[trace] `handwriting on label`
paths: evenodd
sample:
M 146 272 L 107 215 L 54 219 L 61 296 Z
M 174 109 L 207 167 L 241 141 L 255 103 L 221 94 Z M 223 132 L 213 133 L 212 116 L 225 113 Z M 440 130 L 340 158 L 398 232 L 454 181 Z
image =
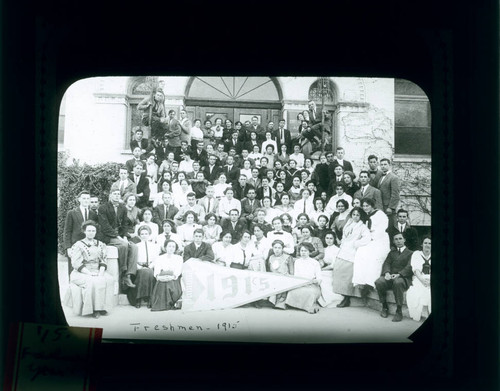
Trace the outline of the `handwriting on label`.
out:
M 154 325 L 139 323 L 130 323 L 130 326 L 132 326 L 134 332 L 144 331 L 147 332 L 159 332 L 159 331 L 172 333 L 177 332 L 179 333 L 196 331 L 194 332 L 217 330 L 224 332 L 237 329 L 237 328 L 241 321 L 237 321 L 235 322 L 222 322 L 218 323 L 211 327 L 202 326 L 198 325 L 180 325 L 169 323 L 168 325 L 164 324 L 154 324 Z

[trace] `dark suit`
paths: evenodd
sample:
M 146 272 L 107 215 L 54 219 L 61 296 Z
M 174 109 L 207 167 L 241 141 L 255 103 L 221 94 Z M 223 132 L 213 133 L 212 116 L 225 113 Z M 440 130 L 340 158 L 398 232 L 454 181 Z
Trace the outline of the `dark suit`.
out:
M 292 150 L 292 140 L 290 131 L 288 129 L 284 129 L 284 138 L 285 142 L 284 143 L 287 147 L 287 153 L 291 152 Z M 278 129 L 274 131 L 274 135 L 273 135 L 276 141 L 278 150 L 275 152 L 279 154 L 281 151 L 281 144 L 282 146 L 281 137 L 281 129 L 278 128 Z
M 210 172 L 210 166 L 208 165 L 202 168 L 202 170 L 205 176 L 205 179 L 209 181 L 212 185 L 216 179 L 217 180 L 221 172 L 222 172 L 222 168 L 220 166 L 214 165 L 212 169 L 212 172 Z
M 221 226 L 223 231 L 227 231 L 231 233 L 232 235 L 232 239 L 231 243 L 234 244 L 238 243 L 240 241 L 242 234 L 243 231 L 247 229 L 246 219 L 239 219 L 236 224 L 234 228 L 230 219 L 224 219 L 222 222 Z
M 208 164 L 208 155 L 206 150 L 204 149 L 203 148 L 199 153 L 197 149 L 194 149 L 193 152 L 192 159 L 197 161 L 200 162 L 200 166 L 202 167 Z
M 259 142 L 263 142 L 265 139 L 265 134 L 266 130 L 262 125 L 258 124 L 255 128 L 253 125 L 250 125 L 249 129 L 251 133 L 253 131 L 257 133 L 257 139 L 261 141 Z
M 81 212 L 80 207 L 77 207 L 68 211 L 65 222 L 63 235 L 64 249 L 67 250 L 73 246 L 77 241 L 85 238 L 85 234 L 82 233 L 81 226 L 84 221 L 84 217 Z M 88 220 L 92 220 L 98 223 L 98 217 L 97 213 L 88 208 Z M 70 257 L 68 257 L 68 271 L 70 274 L 73 269 L 71 263 Z
M 98 208 L 98 220 L 100 227 L 98 239 L 104 242 L 105 244 L 117 247 L 118 251 L 118 257 L 120 272 L 134 275 L 137 269 L 137 256 L 138 252 L 137 247 L 134 243 L 130 242 L 126 243 L 116 238 L 119 236 L 123 237 L 128 236 L 127 229 L 127 211 L 126 207 L 122 205 L 118 205 L 116 214 L 113 204 L 111 202 L 107 202 Z
M 266 196 L 270 197 L 272 199 L 275 193 L 275 190 L 271 187 L 269 186 L 267 191 L 265 195 L 264 193 L 264 189 L 263 187 L 259 187 L 256 191 L 256 199 L 261 200 Z
M 148 205 L 150 196 L 150 190 L 149 181 L 147 177 L 146 178 L 146 173 L 142 173 L 138 182 L 136 185 L 136 194 L 144 193 L 142 197 L 138 197 L 137 203 L 137 207 L 142 208 Z M 135 183 L 135 174 L 133 174 L 128 178 Z
M 147 139 L 146 138 L 142 138 L 140 142 L 140 143 L 135 139 L 133 139 L 130 143 L 130 147 L 132 152 L 133 152 L 135 148 L 139 147 L 142 150 L 146 150 L 146 152 L 142 154 L 141 154 L 140 158 L 141 160 L 145 160 L 147 156 L 147 154 L 153 150 L 154 149 L 154 145 Z
M 226 182 L 229 183 L 233 183 L 233 182 L 238 180 L 239 176 L 239 169 L 234 163 L 231 168 L 230 170 L 228 165 L 223 166 L 221 171 L 225 173 L 227 178 Z
M 169 205 L 167 208 L 167 212 L 165 216 L 165 206 L 166 205 L 162 204 L 161 205 L 157 205 L 153 210 L 153 222 L 155 222 L 159 227 L 159 233 L 163 233 L 163 228 L 162 221 L 166 219 L 173 220 L 178 211 L 178 208 L 173 205 Z
M 387 290 L 392 289 L 398 306 L 402 306 L 404 302 L 404 292 L 408 289 L 411 284 L 412 270 L 410 262 L 413 252 L 406 247 L 402 253 L 397 250 L 391 250 L 386 259 L 382 267 L 381 277 L 376 280 L 375 284 L 381 303 L 385 303 Z M 393 280 L 387 280 L 383 277 L 386 273 L 393 274 L 401 274 Z
M 336 176 L 335 172 L 334 171 L 335 167 L 340 166 L 342 166 L 344 171 L 349 171 L 354 172 L 352 164 L 349 161 L 343 160 L 343 165 L 340 165 L 337 159 L 333 159 L 332 163 L 330 163 L 329 168 L 329 177 L 332 178 Z
M 168 153 L 173 152 L 175 153 L 175 148 L 173 148 L 170 144 L 166 144 L 163 142 L 156 147 L 155 146 L 155 151 L 157 158 L 156 157 L 156 162 L 159 166 L 160 165 L 162 161 L 167 159 L 167 157 Z
M 191 258 L 198 258 L 203 261 L 214 262 L 215 258 L 213 251 L 210 245 L 203 241 L 197 250 L 195 244 L 196 243 L 192 242 L 184 248 L 183 258 L 185 262 Z
M 233 197 L 241 201 L 242 200 L 245 198 L 248 192 L 248 190 L 252 187 L 247 184 L 242 188 L 239 182 L 235 181 L 232 186 L 234 193 Z
M 361 200 L 363 198 L 370 198 L 374 200 L 375 202 L 375 208 L 383 211 L 382 207 L 383 208 L 381 195 L 380 190 L 369 185 L 366 189 L 364 194 L 362 196 L 362 188 L 355 192 L 353 198 L 357 198 Z
M 254 167 L 255 164 L 254 159 L 248 157 L 245 159 L 244 159 L 241 157 L 236 160 L 235 161 L 235 165 L 237 165 L 239 169 L 244 168 L 244 163 L 245 161 L 249 161 L 250 163 L 250 167 Z
M 370 170 L 369 171 L 370 180 L 369 184 L 374 187 L 377 188 L 378 188 L 378 184 L 382 176 L 383 175 L 381 170 L 378 169 L 374 171 Z
M 120 191 L 120 195 L 122 198 L 125 194 L 130 193 L 137 194 L 136 189 L 137 191 L 136 186 L 134 182 L 128 178 L 127 179 L 127 185 L 123 188 L 123 192 L 120 186 L 120 179 L 113 183 L 111 187 L 111 191 L 115 189 L 119 189 Z
M 235 149 L 237 154 L 241 153 L 242 146 L 243 144 L 238 142 L 238 140 L 234 140 L 232 137 L 224 142 L 224 151 L 228 153 L 231 147 L 235 147 Z
M 411 225 L 407 222 L 403 230 L 405 240 L 405 244 L 408 249 L 414 251 L 418 250 L 419 244 L 418 233 L 416 229 L 410 226 Z M 388 233 L 392 244 L 392 239 L 395 234 L 400 233 L 399 229 L 399 225 L 397 221 L 393 224 L 389 224 Z
M 182 127 L 177 119 L 173 118 L 174 119 L 171 119 L 166 127 L 166 131 L 165 135 L 167 136 L 169 143 L 169 144 L 177 150 L 178 150 L 181 144 L 180 143 L 180 136 L 182 131 Z
M 252 214 L 255 218 L 256 214 L 256 210 L 260 208 L 258 199 L 254 199 L 252 205 L 250 205 L 250 201 L 248 198 L 244 198 L 241 202 L 241 217 L 246 219 L 248 220 L 247 225 L 248 225 L 248 227 L 253 219 L 248 219 L 248 215 Z
M 378 183 L 378 187 L 381 193 L 382 199 L 383 209 L 384 213 L 389 207 L 395 212 L 399 204 L 400 198 L 400 181 L 398 177 L 394 173 L 390 172 L 384 177 L 383 175 L 380 179 Z
M 146 168 L 146 161 L 140 159 L 140 161 L 134 158 L 129 160 L 124 163 L 129 174 L 133 174 L 134 164 L 137 162 L 141 162 L 143 165 L 143 170 L 147 169 Z
M 252 153 L 254 145 L 258 145 L 259 147 L 259 152 L 262 144 L 262 142 L 261 141 L 257 139 L 258 140 L 252 141 L 250 140 L 244 144 L 244 148 L 248 150 L 249 153 Z

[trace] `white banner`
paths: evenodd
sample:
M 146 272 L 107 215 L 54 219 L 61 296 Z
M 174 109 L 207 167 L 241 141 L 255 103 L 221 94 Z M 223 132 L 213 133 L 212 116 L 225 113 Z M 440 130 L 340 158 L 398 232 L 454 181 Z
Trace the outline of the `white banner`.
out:
M 182 309 L 189 311 L 210 310 L 236 307 L 296 288 L 309 284 L 311 280 L 303 278 L 272 273 L 266 273 L 230 268 L 207 262 L 190 260 L 184 263 L 182 272 L 183 288 L 183 296 Z

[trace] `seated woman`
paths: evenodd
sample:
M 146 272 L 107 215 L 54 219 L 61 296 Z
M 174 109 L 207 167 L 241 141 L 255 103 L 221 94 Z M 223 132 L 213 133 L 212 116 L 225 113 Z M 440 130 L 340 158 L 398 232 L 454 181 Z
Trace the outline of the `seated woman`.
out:
M 283 213 L 281 216 L 283 222 L 282 227 L 283 231 L 287 232 L 291 234 L 292 234 L 293 228 L 292 230 L 292 225 L 294 221 L 292 216 L 291 215 L 287 213 Z
M 360 187 L 358 183 L 354 182 L 355 177 L 357 176 L 351 171 L 345 171 L 343 175 L 344 182 L 345 188 L 345 193 L 354 198 L 354 194 L 358 191 Z
M 196 229 L 200 229 L 203 227 L 197 223 L 198 218 L 196 213 L 190 210 L 188 210 L 184 215 L 184 224 L 177 228 L 178 234 L 185 248 L 188 245 L 193 242 L 193 234 Z
M 154 265 L 154 275 L 156 282 L 151 295 L 151 311 L 171 310 L 180 307 L 175 305 L 177 304 L 182 295 L 182 290 L 179 278 L 182 272 L 183 258 L 175 253 L 178 249 L 176 242 L 170 239 L 164 243 L 163 248 L 165 253 L 157 258 Z
M 266 196 L 261 200 L 262 208 L 265 212 L 265 221 L 269 224 L 271 224 L 273 218 L 281 214 L 278 210 L 272 207 L 272 200 L 271 198 Z
M 164 180 L 161 184 L 161 188 L 157 194 L 156 195 L 153 202 L 153 208 L 159 205 L 163 205 L 163 195 L 166 194 L 171 194 L 171 184 L 169 180 Z M 169 174 L 171 173 L 167 173 L 165 174 Z
M 272 252 L 268 259 L 266 263 L 266 268 L 267 272 L 276 273 L 284 275 L 294 275 L 293 260 L 291 256 L 283 252 L 284 246 L 283 241 L 279 240 L 274 240 L 272 244 Z M 268 299 L 273 305 L 274 303 L 275 308 L 284 309 L 286 308 L 285 303 L 287 294 L 288 293 L 284 292 L 277 295 L 271 295 Z
M 414 321 L 419 321 L 421 317 L 423 306 L 427 306 L 429 314 L 431 313 L 431 289 L 430 285 L 431 273 L 431 238 L 427 236 L 423 238 L 422 245 L 422 251 L 416 251 L 413 253 L 410 261 L 413 273 L 412 284 L 406 294 L 406 300 L 410 316 Z
M 272 138 L 272 132 L 270 131 L 266 131 L 265 134 L 265 139 L 262 144 L 261 147 L 262 151 L 266 151 L 268 145 L 272 145 L 273 149 L 273 153 L 276 153 L 277 151 L 278 150 L 276 141 L 273 139 Z
M 168 152 L 166 157 L 161 163 L 159 167 L 158 174 L 161 177 L 163 177 L 164 173 L 170 171 L 172 163 L 175 161 L 175 156 L 174 152 Z
M 196 199 L 200 199 L 204 197 L 206 195 L 206 191 L 207 183 L 205 180 L 205 174 L 201 171 L 200 171 L 196 173 L 196 178 L 194 178 L 191 182 L 191 186 L 196 197 Z
M 226 184 L 227 177 L 225 173 L 221 172 L 219 176 L 217 181 L 214 182 L 214 196 L 219 199 L 223 198 L 225 194 L 224 193 L 227 188 L 231 187 L 231 184 L 227 183 Z
M 232 243 L 231 245 L 232 238 L 232 234 L 228 231 L 224 231 L 221 235 L 221 240 L 213 244 L 212 248 L 214 253 L 215 259 L 215 263 L 220 264 L 218 265 L 229 267 L 234 257 L 234 251 Z
M 260 152 L 260 146 L 258 145 L 253 145 L 251 154 L 250 152 L 248 156 L 248 157 L 254 160 L 255 167 L 260 168 L 261 168 L 261 162 L 260 164 L 261 159 L 263 156 Z
M 353 204 L 351 204 L 353 208 L 356 207 L 360 208 L 361 206 L 361 200 L 358 198 L 353 198 L 352 203 Z
M 256 210 L 256 217 L 252 223 L 250 225 L 250 230 L 252 231 L 257 224 L 263 231 L 266 236 L 268 232 L 272 230 L 272 228 L 271 224 L 266 221 L 266 211 L 262 208 Z
M 153 217 L 153 212 L 151 208 L 143 208 L 141 211 L 140 219 L 141 221 L 136 225 L 135 230 L 135 235 L 140 236 L 138 232 L 138 229 L 143 226 L 147 226 L 149 227 L 151 231 L 150 235 L 149 240 L 154 241 L 155 241 L 157 237 L 159 232 L 159 228 L 157 224 L 152 221 Z
M 136 287 L 127 290 L 127 295 L 129 302 L 137 308 L 141 308 L 141 301 L 143 300 L 147 303 L 147 307 L 151 309 L 151 304 L 150 299 L 152 291 L 156 281 L 155 280 L 153 270 L 155 260 L 157 259 L 160 253 L 160 248 L 151 240 L 151 230 L 148 225 L 144 225 L 138 228 L 138 234 L 142 241 L 137 244 L 138 251 L 137 264 L 137 270 L 134 283 Z
M 309 216 L 305 213 L 300 213 L 297 217 L 296 224 L 295 228 L 292 230 L 292 234 L 296 243 L 299 243 L 302 237 L 302 227 L 306 226 L 310 224 L 310 221 Z
M 366 225 L 370 231 L 371 241 L 365 246 L 357 251 L 354 260 L 353 278 L 352 283 L 359 286 L 363 298 L 367 296 L 368 290 L 375 288 L 375 282 L 381 275 L 382 266 L 390 251 L 390 246 L 389 237 L 386 231 L 388 226 L 388 217 L 384 212 L 376 209 L 374 200 L 371 198 L 363 198 L 361 202 L 362 207 L 368 217 Z
M 252 231 L 253 235 L 251 237 L 251 244 L 255 247 L 255 251 L 254 256 L 258 256 L 265 261 L 268 257 L 271 249 L 271 245 L 269 239 L 267 239 L 263 230 L 259 225 L 255 225 Z
M 150 188 L 153 189 L 156 185 L 158 177 L 158 171 L 159 167 L 158 166 L 155 162 L 156 158 L 155 154 L 151 153 L 150 153 L 147 158 L 146 163 L 146 175 L 149 180 Z
M 279 211 L 280 214 L 286 213 L 292 215 L 293 215 L 294 209 L 292 205 L 291 207 L 290 201 L 290 197 L 288 193 L 284 193 L 281 197 L 281 203 L 280 205 L 276 205 L 275 209 Z M 292 224 L 294 223 L 293 219 L 291 219 Z
M 203 241 L 209 244 L 213 244 L 219 241 L 220 236 L 222 232 L 222 227 L 218 224 L 216 224 L 217 218 L 214 213 L 209 213 L 205 216 L 205 220 L 207 224 L 203 226 L 203 230 L 204 234 Z
M 317 302 L 321 295 L 320 284 L 322 278 L 320 264 L 308 255 L 315 250 L 310 243 L 303 243 L 299 245 L 299 258 L 296 259 L 293 266 L 294 272 L 294 276 L 311 279 L 311 284 L 289 291 L 284 304 L 295 308 L 302 309 L 310 313 L 317 313 L 320 307 Z
M 252 178 L 251 162 L 249 160 L 245 160 L 243 163 L 243 168 L 240 169 L 240 175 L 245 175 L 247 179 L 247 181 L 251 178 Z
M 273 196 L 273 203 L 274 207 L 281 205 L 281 199 L 285 194 L 288 198 L 289 197 L 288 193 L 285 192 L 284 187 L 284 183 L 278 182 L 274 184 L 274 189 L 276 190 Z M 284 170 L 280 172 L 284 173 Z
M 251 241 L 251 235 L 249 231 L 245 230 L 242 234 L 240 241 L 233 246 L 233 259 L 230 267 L 234 268 L 243 269 L 247 269 L 254 270 L 260 266 L 257 261 L 252 263 L 251 261 L 254 260 L 255 249 Z
M 336 205 L 337 209 L 337 213 L 332 223 L 331 228 L 335 233 L 337 237 L 337 242 L 339 246 L 343 236 L 343 230 L 349 218 L 349 211 L 348 204 L 346 200 L 342 199 L 338 200 Z
M 315 198 L 313 202 L 314 207 L 314 211 L 313 212 L 309 214 L 312 225 L 313 224 L 318 227 L 318 217 L 322 215 L 326 215 L 325 208 L 325 204 L 322 198 Z
M 82 228 L 85 238 L 76 242 L 71 248 L 71 261 L 73 270 L 70 275 L 70 282 L 82 288 L 82 293 L 83 305 L 81 315 L 92 315 L 97 318 L 111 310 L 113 301 L 114 287 L 114 281 L 113 277 L 105 272 L 107 268 L 107 260 L 106 245 L 95 239 L 97 225 L 93 220 L 89 220 L 82 223 Z
M 122 223 L 126 230 L 127 234 L 127 238 L 131 240 L 134 244 L 140 242 L 140 239 L 137 233 L 135 228 L 140 222 L 140 209 L 136 206 L 137 196 L 132 193 L 126 193 L 123 198 L 124 204 L 127 210 L 127 218 Z
M 326 212 L 331 216 L 335 211 L 337 206 L 337 202 L 342 199 L 346 201 L 348 206 L 347 209 L 351 209 L 349 207 L 352 201 L 352 197 L 345 192 L 345 185 L 341 182 L 336 182 L 332 181 L 332 186 L 335 190 L 336 194 L 331 197 L 328 203 L 325 208 Z
M 181 179 L 179 182 L 181 190 L 177 192 L 173 192 L 174 205 L 179 209 L 188 204 L 187 199 L 187 194 L 193 192 L 192 189 L 191 184 L 190 186 L 187 180 L 188 179 Z
M 300 171 L 301 187 L 306 188 L 309 181 L 310 181 L 311 177 L 308 171 L 304 169 L 300 170 Z M 314 194 L 310 194 L 313 196 L 314 196 Z
M 324 246 L 326 246 L 325 237 L 328 232 L 329 232 L 328 225 L 329 220 L 327 216 L 322 214 L 318 216 L 317 221 L 316 235 L 322 242 Z
M 297 256 L 299 254 L 298 250 L 298 246 L 303 243 L 310 243 L 313 247 L 313 251 L 310 251 L 309 257 L 315 259 L 319 263 L 322 268 L 325 264 L 323 260 L 325 255 L 324 252 L 324 248 L 322 243 L 320 239 L 314 236 L 313 235 L 313 230 L 310 225 L 306 225 L 301 228 L 301 233 L 302 235 L 298 244 L 296 251 Z
M 287 146 L 284 144 L 282 144 L 279 152 L 275 157 L 275 161 L 280 161 L 282 165 L 284 168 L 288 168 L 288 164 L 290 160 L 290 157 L 287 151 Z
M 176 232 L 176 225 L 174 221 L 166 219 L 162 221 L 163 233 L 158 235 L 155 241 L 161 251 L 164 243 L 168 240 L 172 240 L 176 242 L 178 246 L 178 253 L 182 255 L 183 249 L 183 243 L 181 238 Z
M 332 270 L 335 261 L 340 250 L 340 248 L 335 245 L 336 240 L 334 231 L 327 231 L 325 235 L 325 241 L 326 245 L 324 248 L 324 253 L 325 255 L 323 261 L 324 261 L 324 265 L 321 270 Z
M 338 254 L 333 266 L 333 291 L 344 296 L 343 300 L 336 306 L 341 308 L 350 306 L 350 297 L 353 296 L 354 290 L 352 281 L 354 265 L 353 263 L 357 250 L 365 246 L 370 242 L 371 238 L 370 232 L 368 228 L 364 223 L 367 218 L 366 213 L 360 208 L 353 208 L 350 213 L 350 218 L 344 228 L 344 233 Z

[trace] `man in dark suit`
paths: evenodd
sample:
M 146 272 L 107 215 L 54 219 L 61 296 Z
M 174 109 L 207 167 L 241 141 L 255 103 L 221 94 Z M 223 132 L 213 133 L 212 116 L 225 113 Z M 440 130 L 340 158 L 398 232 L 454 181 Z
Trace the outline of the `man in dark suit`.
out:
M 206 178 L 210 184 L 213 184 L 215 180 L 217 180 L 222 170 L 221 167 L 216 165 L 217 157 L 214 155 L 210 155 L 208 158 L 208 165 L 204 166 L 202 170 L 205 176 L 205 180 Z
M 345 150 L 341 147 L 337 147 L 336 150 L 336 156 L 333 160 L 329 167 L 330 176 L 332 176 L 333 170 L 334 172 L 335 167 L 340 165 L 343 169 L 344 172 L 347 171 L 355 172 L 354 171 L 352 164 L 348 161 L 343 159 L 345 154 Z
M 68 251 L 77 241 L 85 238 L 81 227 L 83 222 L 87 220 L 94 220 L 97 224 L 97 215 L 90 207 L 90 193 L 87 191 L 83 191 L 79 193 L 78 198 L 79 206 L 68 211 L 65 222 L 63 236 L 64 247 L 66 251 L 66 255 L 68 256 L 68 273 L 70 274 L 73 269 L 71 263 L 71 251 Z
M 247 195 L 249 189 L 254 187 L 251 185 L 246 183 L 249 178 L 248 178 L 243 174 L 239 176 L 238 181 L 232 184 L 232 185 L 234 192 L 234 198 L 240 200 L 240 201 L 244 199 Z
M 130 145 L 131 151 L 133 152 L 135 148 L 139 147 L 141 150 L 140 160 L 146 160 L 146 158 L 149 152 L 150 152 L 154 149 L 154 145 L 146 138 L 143 138 L 143 131 L 140 127 L 136 127 L 135 130 L 134 138 L 131 140 Z
M 408 211 L 403 209 L 399 209 L 396 214 L 397 220 L 394 224 L 390 225 L 388 231 L 390 237 L 392 237 L 398 233 L 403 233 L 405 240 L 406 245 L 408 249 L 414 251 L 418 250 L 419 244 L 418 233 L 416 229 L 411 226 L 408 217 Z
M 180 135 L 181 137 L 182 128 L 179 122 L 175 117 L 176 113 L 175 110 L 169 110 L 168 114 L 169 118 L 168 120 L 168 124 L 166 128 L 165 136 L 168 138 L 169 144 L 174 150 L 177 155 L 180 149 L 181 144 Z
M 136 147 L 133 151 L 133 158 L 129 160 L 126 161 L 125 165 L 129 175 L 133 173 L 133 170 L 135 163 L 139 162 L 143 162 L 143 167 L 146 167 L 146 161 L 140 158 L 142 151 L 140 147 Z
M 192 153 L 192 159 L 199 162 L 201 167 L 207 166 L 208 162 L 208 156 L 207 152 L 204 148 L 204 142 L 199 142 L 197 143 L 197 147 Z
M 246 198 L 241 201 L 241 212 L 242 220 L 244 219 L 247 223 L 247 227 L 250 228 L 250 225 L 256 216 L 256 212 L 259 207 L 259 203 L 256 199 L 256 190 L 252 187 L 248 189 Z
M 234 244 L 238 243 L 240 241 L 243 231 L 247 229 L 247 224 L 246 220 L 239 218 L 239 211 L 236 209 L 231 209 L 229 212 L 229 219 L 223 219 L 221 225 L 223 231 L 229 231 L 232 235 L 232 239 L 231 243 Z
M 222 167 L 222 173 L 223 171 L 226 176 L 227 180 L 227 183 L 231 183 L 232 184 L 236 181 L 238 180 L 239 174 L 239 169 L 234 163 L 234 157 L 229 155 L 226 160 L 226 165 Z
M 118 189 L 120 192 L 120 197 L 123 197 L 125 194 L 130 193 L 136 194 L 136 186 L 134 182 L 128 178 L 128 170 L 125 168 L 120 168 L 119 173 L 119 179 L 111 185 L 111 190 Z
M 149 202 L 150 195 L 150 191 L 149 180 L 146 176 L 142 162 L 138 162 L 134 164 L 133 174 L 128 178 L 135 183 L 136 187 L 136 194 L 137 200 L 136 205 L 138 208 L 142 208 L 148 206 Z
M 360 200 L 364 198 L 372 198 L 375 202 L 375 208 L 379 210 L 383 210 L 382 200 L 380 191 L 376 188 L 369 185 L 369 172 L 365 170 L 360 172 L 359 177 L 360 189 L 355 192 L 353 198 L 356 198 Z
M 391 163 L 389 159 L 385 158 L 380 160 L 380 167 L 382 172 L 382 176 L 378 183 L 378 189 L 380 190 L 382 198 L 383 210 L 389 218 L 389 226 L 393 224 L 395 220 L 395 211 L 397 210 L 400 200 L 400 180 L 391 170 Z
M 388 318 L 388 307 L 386 299 L 386 294 L 387 290 L 392 289 L 395 297 L 397 307 L 393 322 L 398 322 L 402 320 L 402 308 L 404 301 L 404 292 L 408 289 L 411 284 L 412 270 L 410 261 L 413 251 L 406 248 L 403 233 L 397 233 L 393 239 L 396 249 L 391 251 L 388 255 L 382 267 L 381 276 L 375 282 L 376 289 L 378 293 L 379 299 L 382 305 L 382 310 L 380 314 L 383 318 Z
M 175 148 L 174 148 L 169 144 L 167 135 L 166 137 L 165 135 L 163 140 L 159 140 L 157 141 L 153 140 L 154 146 L 155 146 L 156 160 L 155 162 L 159 165 L 165 160 L 167 160 L 168 154 L 171 152 L 175 153 Z
M 234 147 L 237 153 L 240 153 L 242 142 L 240 145 L 238 142 L 238 132 L 233 132 L 230 137 L 229 139 L 224 142 L 224 150 L 225 152 L 229 152 L 230 147 Z
M 98 197 L 96 196 L 91 196 L 90 199 L 90 209 L 94 212 L 96 216 L 98 215 L 99 201 Z
M 133 288 L 135 287 L 131 280 L 131 276 L 136 274 L 137 266 L 137 260 L 138 250 L 137 245 L 129 241 L 127 237 L 127 232 L 125 220 L 127 219 L 127 210 L 124 205 L 120 204 L 121 197 L 119 188 L 112 188 L 110 194 L 110 201 L 104 204 L 99 207 L 98 220 L 100 227 L 98 239 L 102 241 L 107 245 L 115 246 L 118 250 L 118 258 L 120 274 L 123 278 L 123 283 L 127 286 Z
M 153 210 L 153 222 L 158 223 L 160 233 L 164 232 L 163 231 L 163 226 L 162 224 L 163 220 L 172 220 L 177 213 L 179 209 L 173 205 L 172 200 L 172 193 L 167 193 L 162 195 L 163 204 L 157 205 Z
M 378 188 L 378 184 L 383 174 L 381 170 L 378 167 L 378 160 L 377 156 L 371 154 L 368 158 L 369 171 L 370 181 L 370 185 L 376 188 Z
M 278 129 L 275 131 L 274 136 L 277 143 L 277 147 L 278 147 L 277 153 L 281 153 L 281 146 L 286 144 L 288 153 L 292 152 L 292 143 L 291 134 L 289 130 L 285 128 L 285 121 L 286 120 L 282 119 L 279 122 Z
M 248 157 L 249 153 L 248 149 L 246 148 L 242 148 L 240 157 L 235 163 L 238 167 L 239 169 L 244 168 L 244 163 L 247 159 L 250 163 L 250 167 L 254 167 L 255 163 L 254 159 Z
M 204 233 L 202 229 L 195 229 L 193 236 L 193 242 L 188 245 L 184 248 L 183 258 L 184 262 L 191 260 L 205 261 L 214 263 L 215 257 L 211 245 L 203 241 Z
M 256 115 L 251 118 L 251 122 L 250 131 L 254 131 L 257 135 L 257 139 L 262 143 L 265 139 L 265 128 L 261 125 L 259 123 L 259 119 Z

